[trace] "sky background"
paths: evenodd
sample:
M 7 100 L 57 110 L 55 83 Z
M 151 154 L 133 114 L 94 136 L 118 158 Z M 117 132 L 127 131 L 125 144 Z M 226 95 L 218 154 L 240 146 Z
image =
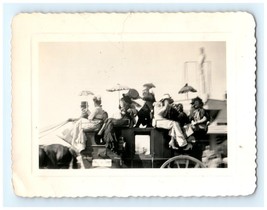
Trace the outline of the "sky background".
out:
M 185 62 L 192 61 L 197 61 L 199 58 L 199 48 L 205 47 L 206 59 L 210 64 L 210 66 L 206 65 L 206 69 L 210 68 L 210 80 L 207 81 L 211 91 L 209 92 L 210 98 L 217 99 L 224 99 L 224 95 L 226 91 L 226 47 L 225 42 L 66 42 L 43 42 L 39 44 L 39 90 L 40 128 L 61 122 L 71 117 L 78 117 L 80 114 L 80 101 L 85 100 L 89 100 L 89 109 L 93 108 L 92 97 L 82 97 L 78 94 L 83 90 L 89 90 L 97 95 L 101 95 L 103 107 L 112 117 L 118 110 L 118 92 L 107 92 L 106 89 L 110 88 L 119 83 L 138 90 L 141 95 L 143 83 L 151 82 L 157 86 L 153 90 L 158 100 L 163 93 L 168 93 L 176 100 L 181 100 L 186 99 L 186 94 L 178 94 L 178 91 L 187 83 L 196 89 L 199 90 L 199 77 L 194 63 L 188 64 L 188 77 L 185 76 Z M 189 93 L 189 98 L 200 95 L 199 91 L 197 93 Z

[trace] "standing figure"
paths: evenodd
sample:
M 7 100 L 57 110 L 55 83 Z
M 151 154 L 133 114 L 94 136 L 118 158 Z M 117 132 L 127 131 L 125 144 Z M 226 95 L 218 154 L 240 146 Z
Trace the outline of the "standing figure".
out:
M 205 77 L 204 64 L 206 60 L 206 55 L 203 47 L 201 48 L 200 49 L 200 53 L 198 62 L 198 66 L 200 74 L 201 82 L 201 90 L 202 94 L 206 94 L 206 84 Z
M 205 140 L 207 138 L 206 136 L 210 119 L 208 112 L 203 108 L 204 103 L 203 102 L 201 98 L 197 97 L 191 100 L 193 101 L 191 102 L 192 106 L 190 112 L 189 119 L 191 122 L 191 126 L 193 130 L 193 135 L 196 141 L 196 144 L 198 144 L 198 150 L 196 156 L 197 158 L 201 160 L 202 156 L 202 151 L 203 151 L 201 143 L 201 140 Z
M 208 113 L 203 107 L 204 104 L 201 98 L 197 97 L 193 99 L 191 103 L 192 105 L 189 117 L 190 122 L 191 120 L 191 125 L 194 131 L 194 136 L 198 139 L 203 139 L 203 138 L 206 134 L 208 130 L 209 119 L 209 115 Z
M 151 88 L 156 87 L 152 84 L 145 84 L 144 87 L 143 94 L 142 92 L 143 97 L 142 98 L 145 102 L 142 108 L 137 112 L 138 119 L 137 123 L 135 127 L 139 127 L 141 123 L 144 126 L 148 127 L 152 127 L 153 111 L 153 104 L 156 100 L 155 101 L 155 96 L 151 89 Z

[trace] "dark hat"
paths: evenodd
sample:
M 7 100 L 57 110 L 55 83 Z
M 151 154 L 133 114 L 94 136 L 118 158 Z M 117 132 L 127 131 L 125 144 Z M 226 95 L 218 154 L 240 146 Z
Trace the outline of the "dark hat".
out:
M 130 98 L 130 99 L 134 99 L 135 100 L 139 98 L 140 98 L 138 91 L 134 89 L 129 89 L 127 93 L 122 95 L 125 96 L 126 96 Z
M 204 104 L 201 98 L 197 96 L 198 97 L 194 98 L 191 100 L 191 104 L 194 104 L 196 102 L 194 101 L 199 101 L 201 105 L 202 104 L 203 105 Z
M 131 104 L 132 103 L 132 99 L 128 96 L 125 94 L 123 94 L 123 98 L 122 98 L 126 103 Z
M 81 101 L 81 105 L 79 105 L 83 108 L 89 107 L 88 106 L 88 102 L 86 101 Z
M 125 94 L 123 94 L 122 100 L 128 104 L 131 104 L 137 107 L 141 107 L 142 106 L 138 103 L 132 100 L 132 98 Z
M 167 100 L 171 103 L 175 102 L 174 101 L 171 97 L 170 94 L 165 94 L 161 97 L 160 101 L 162 102 L 166 100 Z

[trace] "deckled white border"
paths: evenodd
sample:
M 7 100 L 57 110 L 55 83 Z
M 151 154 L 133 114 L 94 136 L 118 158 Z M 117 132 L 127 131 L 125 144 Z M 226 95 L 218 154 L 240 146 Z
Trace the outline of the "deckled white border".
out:
M 255 40 L 254 36 L 255 24 L 252 16 L 246 13 L 153 13 L 109 14 L 22 14 L 15 17 L 12 27 L 13 31 L 12 48 L 12 64 L 13 122 L 12 135 L 13 183 L 16 194 L 23 196 L 36 196 L 55 197 L 68 196 L 72 197 L 81 196 L 118 196 L 122 197 L 131 196 L 193 196 L 242 195 L 251 194 L 255 188 L 255 151 Z M 226 41 L 227 61 L 228 117 L 229 169 L 160 170 L 142 169 L 81 170 L 67 171 L 42 171 L 36 170 L 36 159 L 32 158 L 34 149 L 38 144 L 31 144 L 37 139 L 38 123 L 38 89 L 31 87 L 38 87 L 38 65 L 36 61 L 38 42 L 45 40 L 58 41 L 92 40 L 107 39 L 108 40 L 119 40 L 123 41 L 155 39 L 155 40 L 200 41 L 212 41 L 219 40 Z M 175 33 L 181 33 L 185 34 L 177 40 Z M 110 21 L 108 25 L 105 21 L 107 15 Z

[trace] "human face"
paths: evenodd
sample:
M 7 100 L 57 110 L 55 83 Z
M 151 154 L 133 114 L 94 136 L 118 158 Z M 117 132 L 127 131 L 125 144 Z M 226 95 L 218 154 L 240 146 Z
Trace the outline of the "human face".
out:
M 201 107 L 200 106 L 200 103 L 197 99 L 194 103 L 194 107 L 197 108 Z

